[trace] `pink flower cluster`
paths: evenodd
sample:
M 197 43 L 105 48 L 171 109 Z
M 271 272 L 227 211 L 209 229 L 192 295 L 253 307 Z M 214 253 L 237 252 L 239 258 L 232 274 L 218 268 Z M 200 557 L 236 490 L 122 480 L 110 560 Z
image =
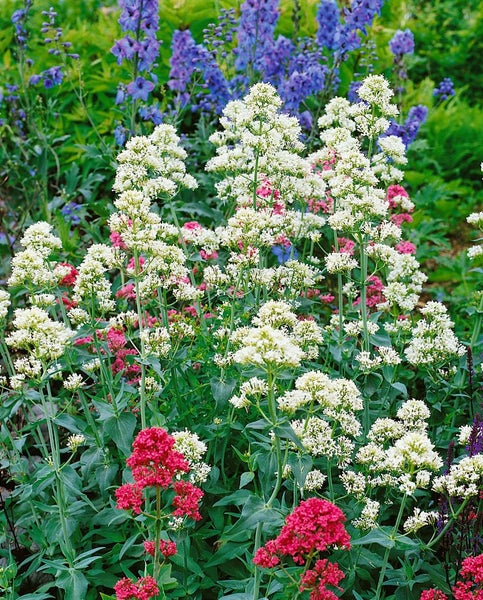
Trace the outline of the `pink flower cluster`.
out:
M 176 543 L 172 541 L 160 540 L 159 545 L 159 550 L 165 558 L 175 555 L 177 552 L 177 548 Z M 155 555 L 155 541 L 144 541 L 144 548 L 147 554 L 154 557 Z
M 271 568 L 281 563 L 281 558 L 285 556 L 291 557 L 296 564 L 303 565 L 317 552 L 322 552 L 334 547 L 350 549 L 350 538 L 343 524 L 345 517 L 341 510 L 329 501 L 318 498 L 309 498 L 299 504 L 291 514 L 287 517 L 278 537 L 269 541 L 255 553 L 253 561 L 258 567 Z M 316 562 L 314 568 L 306 571 L 300 581 L 300 591 L 311 589 L 310 600 L 330 600 L 336 596 L 325 587 L 329 585 L 337 586 L 343 575 L 337 564 L 321 559 Z
M 114 588 L 117 600 L 149 600 L 159 594 L 159 589 L 155 579 L 150 576 L 146 576 L 139 579 L 135 582 L 128 578 L 124 578 L 120 580 L 115 584 Z
M 189 482 L 178 479 L 179 474 L 189 472 L 189 465 L 182 454 L 173 449 L 176 440 L 160 427 L 152 427 L 140 431 L 133 443 L 133 452 L 126 462 L 132 470 L 134 483 L 124 484 L 115 491 L 118 509 L 131 510 L 140 515 L 143 502 L 143 490 L 148 487 L 155 487 L 166 489 L 172 486 L 176 494 L 172 502 L 175 509 L 173 513 L 176 516 L 187 516 L 195 520 L 202 519 L 198 509 L 198 503 L 204 493 Z
M 301 580 L 299 591 L 312 590 L 310 596 L 310 600 L 337 600 L 337 596 L 331 591 L 327 589 L 327 585 L 333 586 L 340 590 L 343 590 L 338 585 L 340 581 L 344 578 L 344 575 L 336 563 L 332 563 L 325 559 L 321 559 L 316 561 L 314 568 L 306 571 Z
M 460 573 L 462 580 L 457 582 L 452 589 L 453 596 L 455 600 L 483 600 L 483 554 L 473 557 L 468 557 L 462 561 L 462 567 Z M 439 590 L 432 588 L 421 593 L 420 600 L 448 600 L 448 596 Z

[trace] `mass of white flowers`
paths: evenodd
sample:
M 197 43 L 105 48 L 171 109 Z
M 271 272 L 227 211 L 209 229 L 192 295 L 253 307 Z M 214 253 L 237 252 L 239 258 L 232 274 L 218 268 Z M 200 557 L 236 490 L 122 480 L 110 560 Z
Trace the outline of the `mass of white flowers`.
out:
M 447 313 L 447 309 L 442 303 L 431 301 L 420 311 L 423 317 L 417 324 L 412 333 L 412 337 L 404 352 L 409 363 L 416 365 L 424 365 L 443 362 L 462 356 L 465 352 L 464 346 L 460 344 L 453 331 L 454 325 Z

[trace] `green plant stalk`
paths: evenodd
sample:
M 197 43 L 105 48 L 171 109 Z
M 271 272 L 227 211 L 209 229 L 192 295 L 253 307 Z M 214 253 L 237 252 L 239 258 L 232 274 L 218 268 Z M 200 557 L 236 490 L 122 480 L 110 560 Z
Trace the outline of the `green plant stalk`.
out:
M 45 417 L 49 439 L 51 454 L 52 465 L 56 481 L 54 492 L 55 501 L 59 511 L 62 532 L 64 539 L 64 545 L 60 543 L 61 549 L 65 544 L 65 551 L 63 553 L 71 569 L 75 558 L 75 553 L 68 530 L 66 518 L 66 504 L 63 483 L 60 474 L 61 470 L 60 455 L 60 448 L 58 436 L 58 432 L 53 423 L 52 408 L 54 402 L 49 383 L 47 383 L 47 400 L 41 386 L 40 388 L 40 398 Z
M 387 547 L 384 554 L 383 560 L 380 571 L 380 574 L 374 599 L 375 600 L 379 600 L 380 598 L 388 563 L 391 549 L 390 547 Z M 407 495 L 405 494 L 402 499 L 399 510 L 396 520 L 395 524 L 391 533 L 390 539 L 394 540 L 397 534 L 407 500 Z
M 274 438 L 274 444 L 277 461 L 277 478 L 271 495 L 264 506 L 270 509 L 274 501 L 277 496 L 282 484 L 283 469 L 284 468 L 280 444 L 280 438 L 275 433 Z M 274 390 L 275 377 L 271 369 L 267 366 L 268 405 L 271 422 L 274 428 L 277 423 L 277 417 L 276 404 Z M 261 580 L 261 570 L 255 565 L 254 587 L 253 594 L 253 600 L 258 600 Z M 255 542 L 254 553 L 260 548 L 261 542 L 261 536 L 263 528 L 263 522 L 258 522 L 255 535 Z
M 477 310 L 476 322 L 473 331 L 472 336 L 470 342 L 470 347 L 472 351 L 475 349 L 480 333 L 483 320 L 483 292 L 481 295 L 479 304 Z
M 144 361 L 146 357 L 145 346 L 142 334 L 143 332 L 143 315 L 141 305 L 139 285 L 140 267 L 139 252 L 135 248 L 134 253 L 135 275 L 134 274 L 136 304 L 136 308 L 138 319 L 138 328 L 140 336 L 141 354 L 142 361 L 141 364 L 141 379 L 139 391 L 140 399 L 140 405 L 141 427 L 143 429 L 147 428 L 146 407 L 147 402 L 145 385 L 146 371 Z
M 370 344 L 369 346 L 368 317 L 366 301 L 367 297 L 368 258 L 366 253 L 367 235 L 359 236 L 358 240 L 360 247 L 360 281 L 361 303 L 361 315 L 363 326 L 363 351 L 369 351 Z
M 158 485 L 156 488 L 156 510 L 155 537 L 155 547 L 154 562 L 153 575 L 156 580 L 158 580 L 160 571 L 161 564 L 160 559 L 160 551 L 161 517 L 161 489 Z

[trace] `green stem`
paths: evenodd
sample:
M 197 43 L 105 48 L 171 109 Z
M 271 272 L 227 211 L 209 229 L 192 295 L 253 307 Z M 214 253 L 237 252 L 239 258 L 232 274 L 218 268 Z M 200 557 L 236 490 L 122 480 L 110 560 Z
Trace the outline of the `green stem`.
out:
M 385 551 L 382 564 L 380 570 L 380 574 L 374 600 L 380 600 L 382 588 L 389 559 L 391 547 L 387 547 Z M 390 540 L 395 540 L 403 514 L 407 499 L 407 495 L 405 494 L 402 499 L 401 503 L 394 527 L 390 536 Z

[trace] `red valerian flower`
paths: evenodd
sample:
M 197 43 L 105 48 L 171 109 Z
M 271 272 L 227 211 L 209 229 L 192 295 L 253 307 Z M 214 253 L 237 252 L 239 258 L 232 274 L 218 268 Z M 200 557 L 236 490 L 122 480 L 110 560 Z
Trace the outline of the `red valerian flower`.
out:
M 159 594 L 159 589 L 155 579 L 150 576 L 140 578 L 136 583 L 126 577 L 120 580 L 115 584 L 114 588 L 117 600 L 149 600 Z
M 134 513 L 139 514 L 141 513 L 141 508 L 143 501 L 142 489 L 136 484 L 127 483 L 116 489 L 115 494 L 117 502 L 116 507 L 125 510 L 133 510 Z
M 315 551 L 324 551 L 331 547 L 337 547 L 350 548 L 350 538 L 344 527 L 345 516 L 339 508 L 327 500 L 316 498 L 310 498 L 301 502 L 288 517 L 277 538 L 268 542 L 265 546 L 266 553 L 259 552 L 255 555 L 254 562 L 260 566 L 268 566 L 271 557 L 291 556 L 296 564 L 305 564 L 307 556 Z
M 136 483 L 142 488 L 149 486 L 157 486 L 167 489 L 171 484 L 176 474 L 189 471 L 189 466 L 183 455 L 172 449 L 176 441 L 161 427 L 152 427 L 140 431 L 133 443 L 133 452 L 126 462 L 131 469 Z
M 438 590 L 434 588 L 427 590 L 423 591 L 420 597 L 420 600 L 448 600 L 448 597 L 444 593 L 439 590 Z
M 343 590 L 338 585 L 340 581 L 344 578 L 344 574 L 339 568 L 337 563 L 332 563 L 324 559 L 316 561 L 314 568 L 306 571 L 301 580 L 299 591 L 312 590 L 310 596 L 310 600 L 337 600 L 337 596 L 331 591 L 327 589 L 328 585 L 333 586 L 340 590 Z
M 177 548 L 176 543 L 172 541 L 160 540 L 159 545 L 159 549 L 162 555 L 166 558 L 175 555 L 177 552 Z M 145 541 L 144 544 L 145 551 L 150 555 L 154 557 L 155 555 L 155 541 Z
M 60 263 L 61 266 L 67 267 L 71 270 L 60 280 L 59 284 L 63 286 L 70 287 L 74 286 L 78 275 L 78 270 L 74 266 L 69 263 Z
M 203 491 L 189 482 L 179 480 L 181 481 L 174 482 L 174 489 L 177 495 L 173 499 L 172 503 L 176 508 L 172 515 L 179 516 L 187 516 L 197 521 L 201 519 L 198 504 L 203 495 Z

